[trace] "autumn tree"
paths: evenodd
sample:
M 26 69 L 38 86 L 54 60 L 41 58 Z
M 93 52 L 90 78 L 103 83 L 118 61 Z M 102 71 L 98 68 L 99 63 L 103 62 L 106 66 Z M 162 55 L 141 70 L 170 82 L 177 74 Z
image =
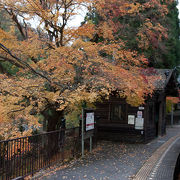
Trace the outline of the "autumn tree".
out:
M 179 38 L 180 32 L 178 13 L 177 5 L 177 1 L 174 1 L 174 2 L 168 5 L 168 12 L 165 23 L 168 29 L 168 38 L 166 42 L 165 41 L 166 51 L 163 55 L 164 62 L 163 65 L 165 67 L 169 67 L 171 68 L 176 66 L 179 65 L 180 53 L 180 42 Z
M 116 91 L 119 96 L 126 99 L 129 104 L 136 105 L 142 104 L 147 96 L 153 92 L 153 82 L 155 78 L 155 74 L 151 73 L 146 69 L 148 62 L 144 55 L 140 54 L 135 50 L 126 48 L 126 43 L 123 39 L 117 38 L 115 25 L 112 20 L 106 17 L 106 11 L 104 11 L 104 2 L 97 1 L 98 13 L 108 21 L 95 26 L 90 20 L 77 28 L 68 25 L 69 21 L 84 8 L 92 8 L 92 2 L 87 0 L 61 0 L 57 1 L 51 0 L 20 0 L 16 1 L 10 0 L 1 0 L 0 5 L 1 9 L 7 12 L 7 17 L 14 23 L 9 30 L 0 28 L 0 61 L 7 62 L 18 69 L 15 75 L 9 75 L 5 73 L 0 74 L 0 107 L 5 108 L 1 113 L 1 123 L 4 123 L 8 128 L 5 129 L 1 126 L 4 135 L 9 135 L 9 131 L 13 128 L 12 135 L 18 133 L 18 125 L 21 120 L 25 121 L 28 126 L 33 126 L 38 129 L 40 125 L 38 120 L 39 114 L 43 114 L 48 121 L 48 131 L 56 129 L 58 119 L 66 112 L 85 101 L 90 103 L 94 103 L 104 97 L 108 98 L 112 91 Z M 27 23 L 34 18 L 36 22 L 36 28 L 33 28 Z M 101 37 L 104 41 L 92 41 L 96 34 Z M 21 38 L 19 38 L 15 32 L 15 26 L 19 31 Z
M 179 28 L 178 11 L 176 7 L 177 1 L 172 0 L 168 1 L 164 0 L 150 0 L 146 1 L 134 0 L 133 1 L 123 0 L 119 1 L 115 0 L 111 1 L 105 0 L 102 5 L 102 1 L 98 1 L 91 7 L 91 11 L 87 15 L 84 21 L 92 21 L 95 25 L 109 26 L 113 28 L 113 32 L 117 39 L 121 39 L 125 44 L 126 48 L 136 51 L 140 54 L 144 55 L 148 60 L 149 66 L 157 68 L 171 68 L 179 64 Z M 95 35 L 92 40 L 97 41 L 102 41 L 101 31 L 100 29 L 100 33 Z

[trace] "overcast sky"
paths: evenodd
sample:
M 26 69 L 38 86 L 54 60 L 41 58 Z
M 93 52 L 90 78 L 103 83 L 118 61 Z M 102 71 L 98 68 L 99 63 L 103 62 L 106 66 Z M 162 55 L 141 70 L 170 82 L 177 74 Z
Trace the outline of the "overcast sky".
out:
M 179 11 L 179 20 L 180 18 L 180 2 L 177 7 Z
M 81 22 L 83 21 L 87 11 L 85 9 L 83 10 L 82 10 L 80 15 L 75 16 L 68 24 L 68 26 L 75 27 L 79 27 Z M 37 27 L 38 22 L 36 18 L 34 19 L 30 21 L 29 21 L 32 26 L 33 27 L 35 27 L 33 28 Z M 179 11 L 179 20 L 180 18 L 180 2 L 177 7 Z M 177 0 L 179 1 L 180 1 L 180 0 Z

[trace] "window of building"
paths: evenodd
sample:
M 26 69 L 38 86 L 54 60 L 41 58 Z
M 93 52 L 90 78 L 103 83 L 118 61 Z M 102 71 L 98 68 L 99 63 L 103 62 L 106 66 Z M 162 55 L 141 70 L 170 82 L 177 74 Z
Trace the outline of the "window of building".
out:
M 114 104 L 116 105 L 111 105 L 111 122 L 115 122 L 123 124 L 127 124 L 126 115 L 126 105 L 124 104 Z

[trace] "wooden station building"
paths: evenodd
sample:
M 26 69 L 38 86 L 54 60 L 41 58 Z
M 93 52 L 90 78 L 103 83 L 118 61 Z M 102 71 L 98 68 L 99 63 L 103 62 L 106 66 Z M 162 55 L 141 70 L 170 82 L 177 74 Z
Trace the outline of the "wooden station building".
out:
M 155 82 L 155 90 L 152 97 L 146 100 L 146 103 L 143 105 L 138 107 L 134 107 L 126 103 L 125 99 L 122 99 L 112 96 L 107 100 L 102 103 L 97 104 L 95 113 L 98 118 L 97 123 L 97 137 L 102 139 L 111 139 L 120 141 L 141 142 L 147 142 L 158 136 L 163 136 L 166 132 L 166 123 L 165 119 L 166 113 L 166 96 L 177 96 L 178 92 L 174 70 L 166 69 L 156 69 L 156 74 L 162 77 Z

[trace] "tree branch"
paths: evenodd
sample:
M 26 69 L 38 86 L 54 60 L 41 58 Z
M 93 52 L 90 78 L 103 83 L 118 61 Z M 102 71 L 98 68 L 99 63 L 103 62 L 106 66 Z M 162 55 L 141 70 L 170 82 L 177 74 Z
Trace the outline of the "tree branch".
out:
M 12 17 L 12 20 L 16 23 L 17 27 L 19 30 L 19 31 L 21 34 L 24 40 L 28 38 L 27 37 L 23 31 L 23 28 L 18 19 L 16 13 L 15 15 L 11 8 L 9 11 L 7 8 L 4 8 L 8 14 Z
M 16 66 L 20 68 L 25 68 L 23 66 L 18 63 L 17 63 L 13 60 L 11 59 L 0 55 L 0 59 L 3 59 L 3 61 L 7 61 Z
M 51 79 L 42 74 L 38 72 L 34 69 L 27 63 L 22 60 L 11 53 L 11 51 L 2 44 L 0 42 L 0 48 L 8 54 L 13 58 L 19 63 L 20 63 L 21 66 L 24 67 L 28 68 L 31 72 L 43 78 L 44 80 L 45 78 L 48 82 L 52 83 Z
M 20 108 L 22 109 L 12 110 L 9 112 L 7 114 L 15 112 L 23 111 L 25 108 Z

